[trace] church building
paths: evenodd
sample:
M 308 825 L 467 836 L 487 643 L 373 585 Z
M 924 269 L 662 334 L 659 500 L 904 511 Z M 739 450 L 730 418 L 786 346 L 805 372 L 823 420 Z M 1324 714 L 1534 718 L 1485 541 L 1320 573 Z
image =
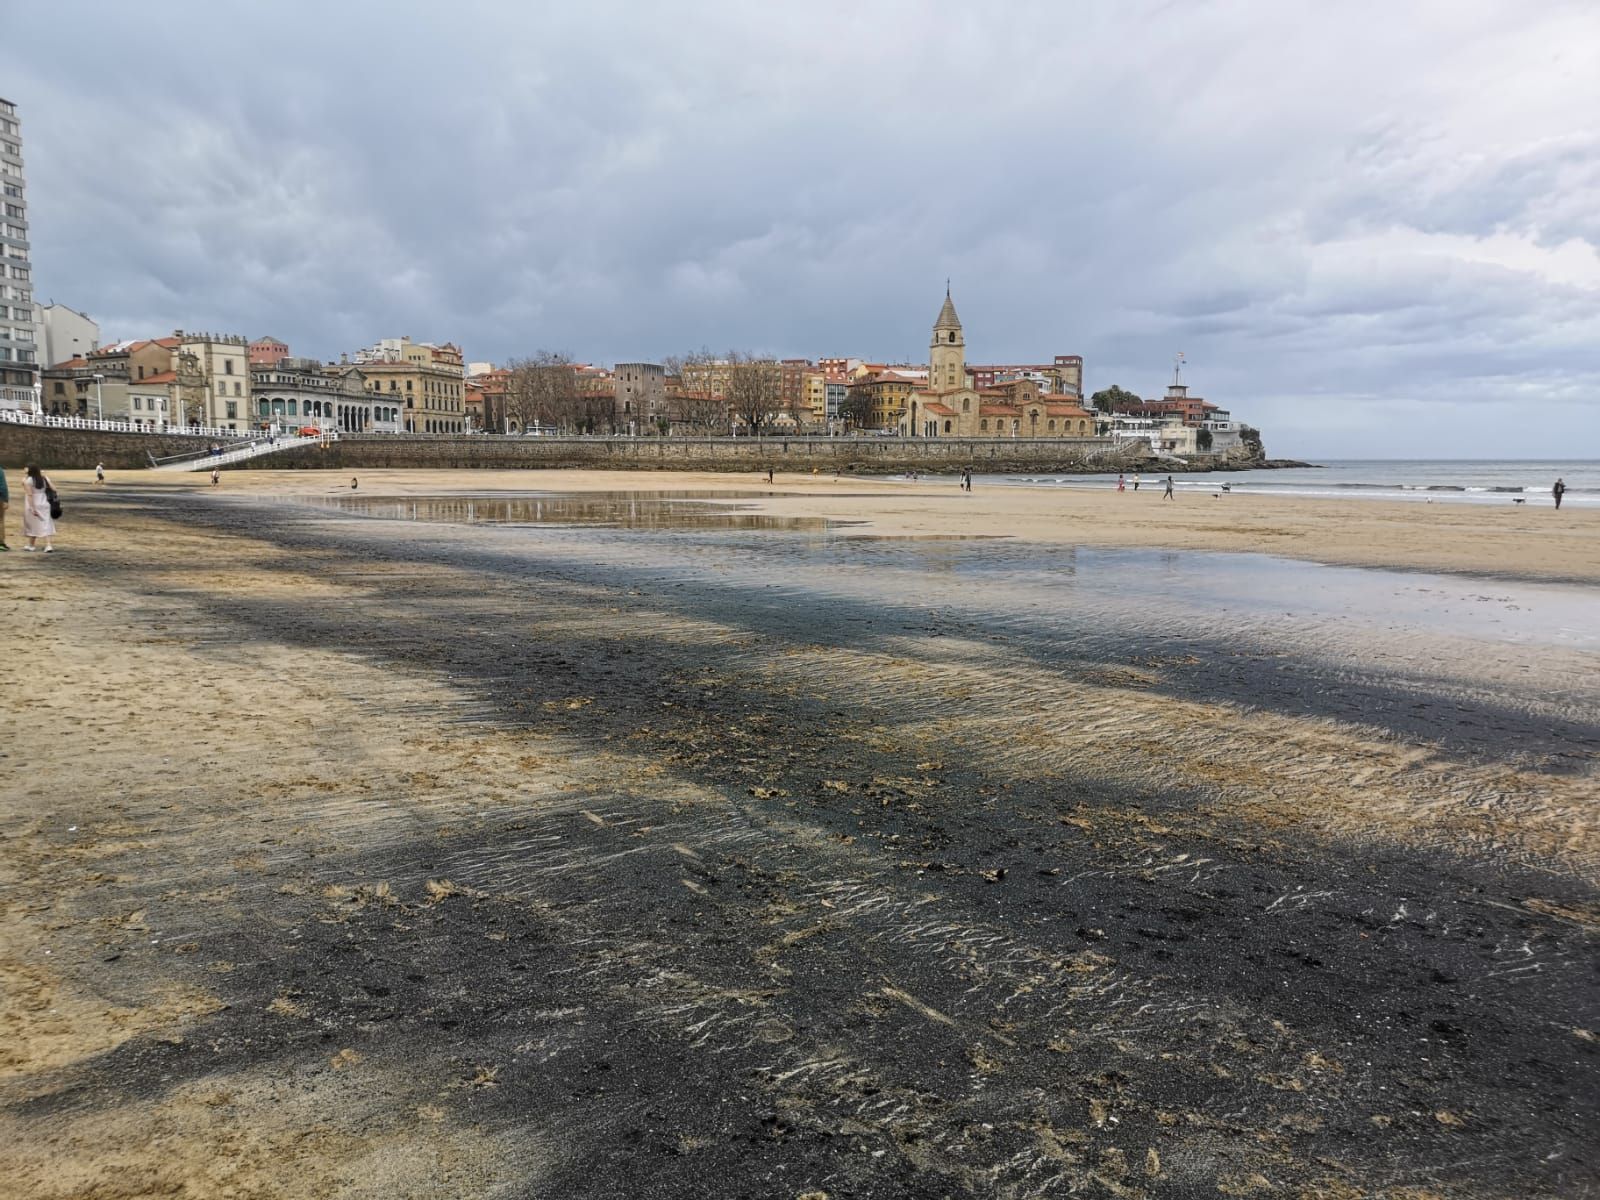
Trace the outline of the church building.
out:
M 983 388 L 973 388 L 966 366 L 964 333 L 948 290 L 932 332 L 927 387 L 911 391 L 897 428 L 904 437 L 1024 437 L 1028 438 L 1095 437 L 1095 417 L 1082 407 L 1075 396 L 1044 392 L 1036 379 L 1018 379 Z

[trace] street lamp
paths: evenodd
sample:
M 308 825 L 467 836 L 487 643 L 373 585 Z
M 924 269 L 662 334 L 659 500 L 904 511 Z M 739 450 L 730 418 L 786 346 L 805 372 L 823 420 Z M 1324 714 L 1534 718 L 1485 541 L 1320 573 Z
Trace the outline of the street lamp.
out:
M 95 373 L 92 377 L 96 383 L 97 401 L 97 421 L 103 423 L 103 401 L 102 386 L 104 375 L 100 373 Z

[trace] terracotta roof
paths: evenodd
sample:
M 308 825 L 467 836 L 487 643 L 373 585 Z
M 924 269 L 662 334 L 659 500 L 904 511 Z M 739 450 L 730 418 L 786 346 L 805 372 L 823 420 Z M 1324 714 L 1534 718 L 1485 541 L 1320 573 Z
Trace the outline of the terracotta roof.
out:
M 929 402 L 923 405 L 924 411 L 938 415 L 945 416 L 951 416 L 955 415 L 955 410 L 943 404 L 935 402 Z
M 994 416 L 1021 417 L 1021 409 L 1013 405 L 999 404 L 980 404 L 979 416 Z
M 176 374 L 173 370 L 149 375 L 142 380 L 130 381 L 129 386 L 137 386 L 143 384 L 171 383 L 176 381 Z
M 56 370 L 80 368 L 88 366 L 87 360 L 80 355 L 53 365 L 47 369 Z

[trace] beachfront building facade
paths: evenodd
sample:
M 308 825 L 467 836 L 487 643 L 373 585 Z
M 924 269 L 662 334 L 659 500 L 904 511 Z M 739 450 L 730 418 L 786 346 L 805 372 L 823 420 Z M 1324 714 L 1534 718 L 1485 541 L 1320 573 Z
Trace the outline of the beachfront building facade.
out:
M 164 428 L 169 418 L 167 403 L 146 408 L 146 397 L 160 396 L 170 403 L 175 376 L 173 368 L 177 342 L 173 339 L 143 339 L 123 341 L 93 348 L 48 366 L 42 373 L 41 407 L 44 413 L 52 415 L 125 420 Z
M 250 395 L 249 342 L 243 335 L 187 332 L 178 329 L 173 336 L 179 344 L 173 368 L 178 374 L 180 387 L 184 386 L 186 370 L 199 371 L 198 403 L 190 403 L 187 395 L 183 397 L 185 404 L 184 423 L 245 431 L 251 429 Z
M 348 357 L 351 364 L 360 366 L 369 392 L 384 399 L 373 401 L 400 408 L 402 430 L 413 433 L 461 433 L 466 427 L 465 383 L 462 352 L 452 344 L 416 343 L 408 336 L 397 339 L 385 339 Z
M 616 426 L 621 431 L 633 434 L 655 433 L 667 428 L 670 422 L 665 367 L 657 363 L 631 362 L 616 364 L 611 372 L 616 404 Z
M 921 381 L 916 378 L 886 368 L 860 374 L 850 385 L 851 400 L 856 411 L 863 414 L 864 427 L 873 430 L 888 431 L 896 429 L 902 422 Z
M 509 419 L 511 372 L 506 368 L 497 368 L 486 363 L 474 364 L 464 388 L 464 414 L 471 431 L 506 434 L 511 431 Z
M 964 331 L 948 291 L 932 331 L 927 386 L 911 391 L 895 424 L 896 432 L 909 437 L 974 437 L 1087 438 L 1097 436 L 1095 416 L 1083 408 L 1075 394 L 1051 391 L 1051 380 L 1029 374 L 980 387 L 975 385 L 965 361 Z M 1081 390 L 1081 359 L 1077 385 Z
M 261 364 L 251 366 L 251 400 L 255 427 L 268 431 L 289 432 L 305 427 L 344 432 L 399 432 L 401 428 L 401 406 L 396 402 L 368 390 L 364 369 L 351 364 L 323 365 L 312 359 L 286 357 L 271 365 Z

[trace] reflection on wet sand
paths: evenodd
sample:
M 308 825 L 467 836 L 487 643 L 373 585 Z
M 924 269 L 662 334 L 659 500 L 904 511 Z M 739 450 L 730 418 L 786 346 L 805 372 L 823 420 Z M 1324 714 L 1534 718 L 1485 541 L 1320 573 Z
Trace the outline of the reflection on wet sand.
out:
M 673 492 L 603 493 L 541 494 L 513 497 L 432 497 L 388 499 L 351 496 L 297 498 L 297 502 L 335 509 L 345 513 L 383 519 L 441 523 L 527 525 L 578 525 L 643 530 L 700 529 L 820 532 L 852 523 L 821 518 L 776 516 L 745 511 L 738 503 L 708 503 L 710 496 L 720 501 L 758 496 L 762 493 Z

